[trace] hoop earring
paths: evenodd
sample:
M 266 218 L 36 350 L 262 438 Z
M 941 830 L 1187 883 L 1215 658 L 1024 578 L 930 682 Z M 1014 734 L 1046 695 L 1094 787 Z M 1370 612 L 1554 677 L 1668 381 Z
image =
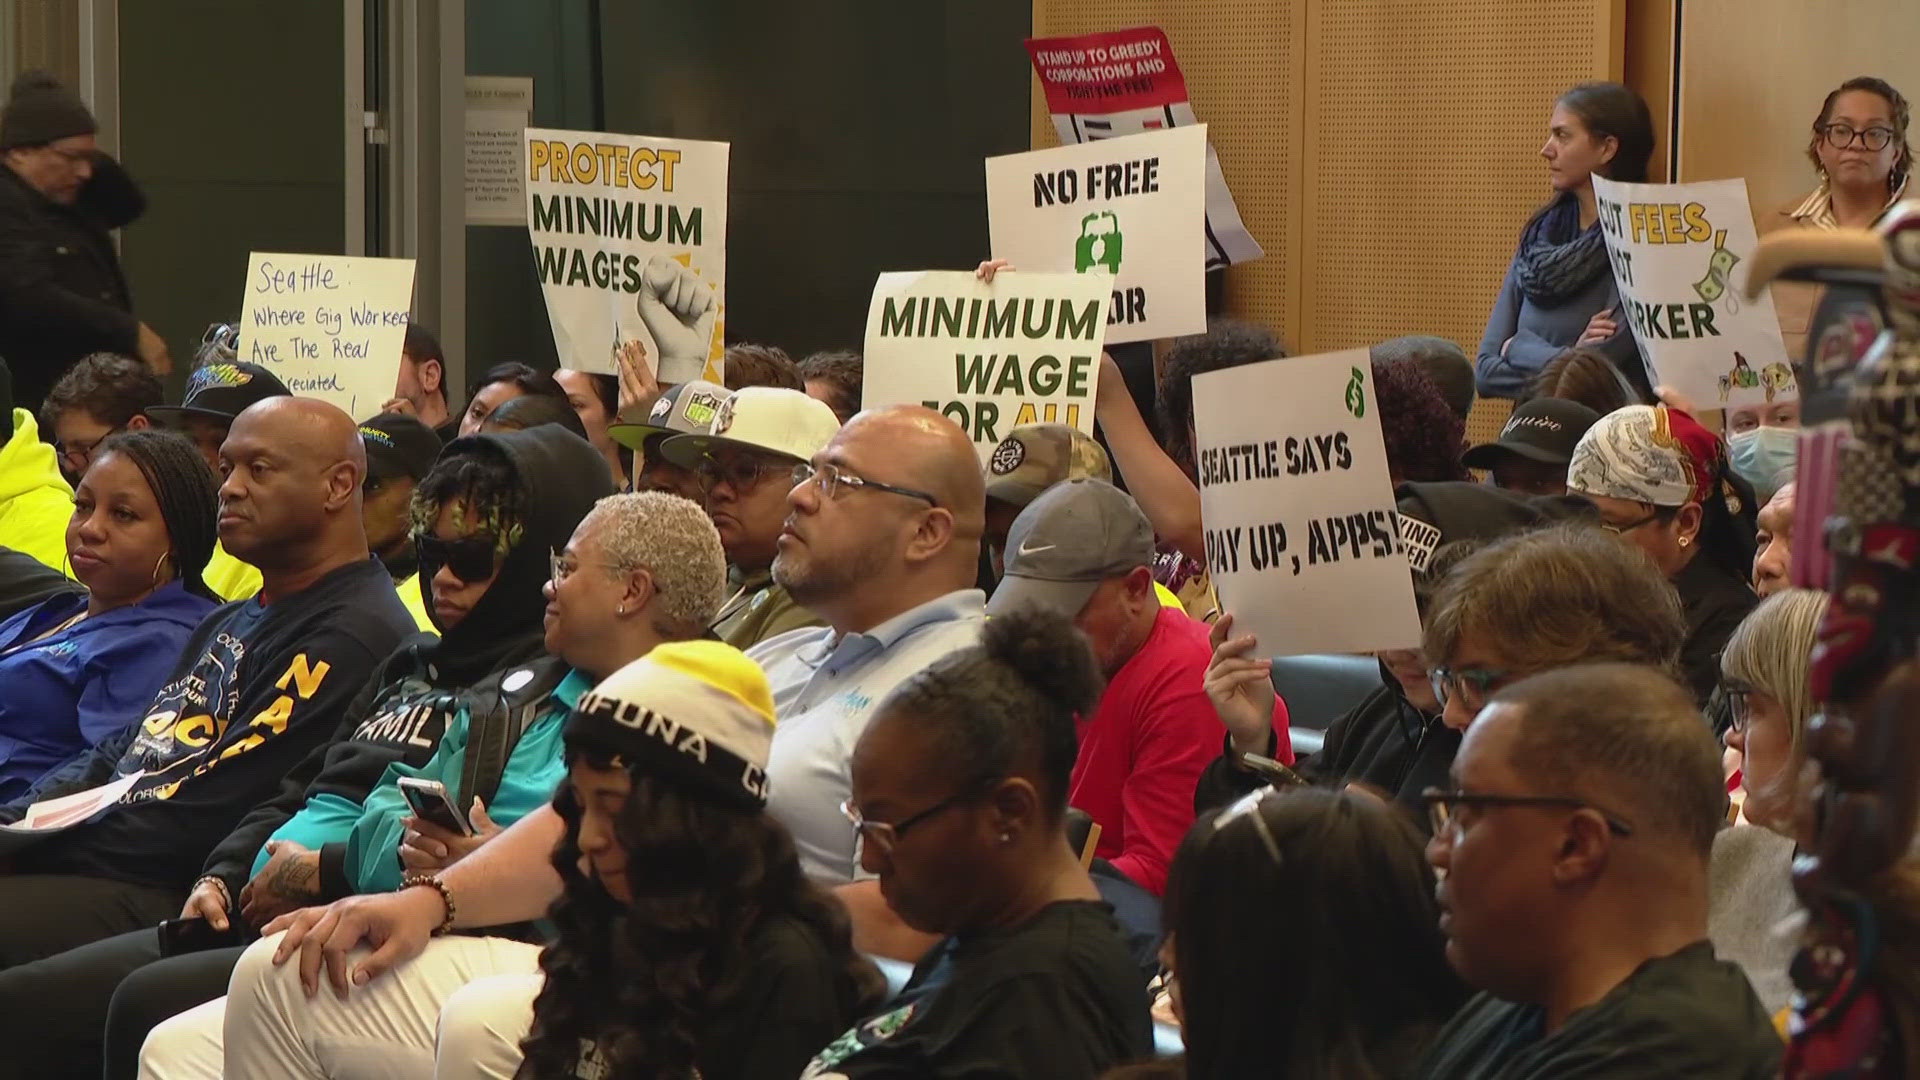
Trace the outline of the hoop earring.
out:
M 170 552 L 163 552 L 157 560 L 150 578 L 153 588 L 156 590 L 162 586 L 159 578 L 161 566 L 169 560 L 170 556 Z

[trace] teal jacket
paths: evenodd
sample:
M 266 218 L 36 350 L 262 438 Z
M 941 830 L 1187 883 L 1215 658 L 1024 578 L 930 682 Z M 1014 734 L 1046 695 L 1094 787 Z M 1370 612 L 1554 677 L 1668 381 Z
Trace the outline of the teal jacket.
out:
M 463 701 L 429 760 L 417 768 L 398 761 L 388 765 L 366 800 L 357 806 L 335 794 L 315 798 L 276 833 L 277 837 L 293 839 L 314 850 L 345 838 L 344 873 L 354 893 L 375 893 L 396 890 L 404 872 L 397 855 L 405 820 L 412 812 L 397 788 L 402 776 L 437 780 L 458 798 L 469 742 L 469 706 Z M 504 828 L 551 800 L 554 790 L 565 774 L 562 733 L 565 721 L 577 699 L 594 685 L 591 676 L 572 669 L 553 691 L 513 748 L 493 800 L 485 809 L 490 820 Z M 256 874 L 267 858 L 264 850 L 253 868 Z

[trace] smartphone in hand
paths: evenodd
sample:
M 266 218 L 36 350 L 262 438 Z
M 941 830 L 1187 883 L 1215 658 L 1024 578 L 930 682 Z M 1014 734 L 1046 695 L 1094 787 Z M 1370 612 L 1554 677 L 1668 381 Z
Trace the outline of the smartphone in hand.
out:
M 472 836 L 474 831 L 466 816 L 454 803 L 441 782 L 419 778 L 403 777 L 398 780 L 399 790 L 416 817 L 463 836 Z

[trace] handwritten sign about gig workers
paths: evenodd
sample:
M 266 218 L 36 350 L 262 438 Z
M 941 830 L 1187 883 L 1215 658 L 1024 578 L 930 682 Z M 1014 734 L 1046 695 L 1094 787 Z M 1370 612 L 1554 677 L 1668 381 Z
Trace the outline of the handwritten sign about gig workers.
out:
M 296 395 L 327 399 L 357 419 L 365 419 L 394 394 L 412 298 L 415 260 L 343 256 L 254 252 L 250 256 L 242 305 L 240 359 L 266 366 Z
M 718 382 L 723 330 L 729 144 L 579 131 L 526 128 L 527 225 L 561 367 L 600 373 L 615 372 L 615 349 L 626 340 L 641 339 L 662 383 L 677 383 L 703 377 Z
M 1744 300 L 1735 277 L 1745 278 L 1739 267 L 1758 245 L 1745 183 L 1739 179 L 1667 185 L 1617 183 L 1594 177 L 1599 215 L 1622 305 L 1655 384 L 1668 384 L 1703 408 L 1727 408 L 1797 399 L 1798 388 L 1770 293 L 1752 301 Z
M 1001 439 L 1015 426 L 1037 422 L 1064 423 L 1091 434 L 1104 327 L 1103 313 L 1111 278 L 1106 274 L 1003 272 L 989 285 L 967 272 L 925 271 L 881 274 L 873 292 L 865 341 L 863 408 L 915 402 L 942 412 L 967 432 L 985 462 Z
M 1366 349 L 1270 361 L 1195 376 L 1192 389 L 1208 565 L 1223 608 L 1235 617 L 1235 633 L 1254 632 L 1262 656 L 1355 652 L 1416 647 L 1421 638 L 1407 548 L 1400 535 Z
M 987 159 L 986 168 L 992 254 L 1023 270 L 1111 273 L 1114 282 L 1107 317 L 1107 340 L 1115 343 L 1172 337 L 1205 331 L 1205 251 L 1193 241 L 1205 226 L 1205 125 L 1185 127 Z

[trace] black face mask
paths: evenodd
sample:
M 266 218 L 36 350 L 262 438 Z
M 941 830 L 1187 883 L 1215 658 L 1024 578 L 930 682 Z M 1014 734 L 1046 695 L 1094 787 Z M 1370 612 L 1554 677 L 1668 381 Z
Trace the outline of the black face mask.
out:
M 462 582 L 469 584 L 487 579 L 492 576 L 499 561 L 497 539 L 490 535 L 482 534 L 452 541 L 442 539 L 426 532 L 415 532 L 413 539 L 422 577 L 430 579 L 443 566 Z

